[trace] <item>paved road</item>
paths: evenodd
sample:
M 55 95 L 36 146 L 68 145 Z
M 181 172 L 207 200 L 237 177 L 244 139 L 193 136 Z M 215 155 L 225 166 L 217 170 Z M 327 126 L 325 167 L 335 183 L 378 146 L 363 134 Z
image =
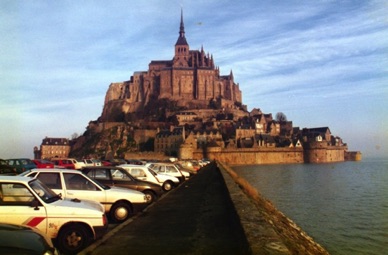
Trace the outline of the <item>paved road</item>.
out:
M 220 172 L 213 162 L 204 168 L 196 175 L 165 196 L 139 215 L 117 227 L 111 232 L 107 234 L 108 239 L 95 243 L 82 253 L 86 254 L 102 255 L 113 254 L 188 254 L 249 254 L 249 248 L 243 231 Z

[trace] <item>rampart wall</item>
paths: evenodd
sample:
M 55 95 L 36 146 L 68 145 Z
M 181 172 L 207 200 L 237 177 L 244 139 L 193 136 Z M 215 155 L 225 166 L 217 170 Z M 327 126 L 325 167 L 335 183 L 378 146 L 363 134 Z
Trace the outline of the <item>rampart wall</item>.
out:
M 279 148 L 269 147 L 247 148 L 228 148 L 212 147 L 204 149 L 192 149 L 192 157 L 186 152 L 181 154 L 188 158 L 198 159 L 207 158 L 214 160 L 218 160 L 226 163 L 235 165 L 254 164 L 276 164 L 299 163 L 319 163 L 340 162 L 345 161 L 345 148 L 340 146 L 329 146 L 331 147 L 315 148 L 310 148 L 306 149 L 300 148 Z

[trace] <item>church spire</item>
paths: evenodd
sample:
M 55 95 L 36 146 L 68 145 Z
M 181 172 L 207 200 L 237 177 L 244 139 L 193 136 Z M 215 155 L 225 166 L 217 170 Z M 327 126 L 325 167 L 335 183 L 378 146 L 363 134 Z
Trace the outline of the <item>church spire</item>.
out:
M 181 18 L 180 25 L 179 36 L 177 41 L 175 45 L 177 46 L 178 45 L 188 45 L 187 40 L 186 42 L 185 34 L 183 18 L 183 9 L 181 9 Z
M 180 37 L 185 37 L 184 25 L 183 18 L 183 9 L 181 9 L 181 18 L 180 25 L 180 29 L 179 33 Z
M 176 67 L 188 67 L 190 63 L 190 53 L 189 46 L 186 40 L 183 19 L 183 9 L 181 9 L 181 16 L 180 25 L 179 36 L 175 45 L 175 55 L 173 61 L 173 66 Z

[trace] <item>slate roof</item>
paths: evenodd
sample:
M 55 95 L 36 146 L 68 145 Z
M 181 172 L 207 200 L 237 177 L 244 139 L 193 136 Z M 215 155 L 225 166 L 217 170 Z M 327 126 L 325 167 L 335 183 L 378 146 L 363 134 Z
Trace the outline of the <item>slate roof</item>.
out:
M 47 137 L 42 140 L 42 145 L 69 145 L 69 139 L 65 138 L 49 138 Z

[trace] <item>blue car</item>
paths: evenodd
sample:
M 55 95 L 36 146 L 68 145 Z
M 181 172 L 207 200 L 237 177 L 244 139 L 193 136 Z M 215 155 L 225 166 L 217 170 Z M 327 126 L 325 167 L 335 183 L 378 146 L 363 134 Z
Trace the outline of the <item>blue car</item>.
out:
M 36 164 L 30 159 L 26 158 L 18 158 L 16 159 L 7 159 L 7 161 L 8 165 L 12 167 L 17 173 L 22 173 L 22 172 L 36 168 L 37 168 Z

